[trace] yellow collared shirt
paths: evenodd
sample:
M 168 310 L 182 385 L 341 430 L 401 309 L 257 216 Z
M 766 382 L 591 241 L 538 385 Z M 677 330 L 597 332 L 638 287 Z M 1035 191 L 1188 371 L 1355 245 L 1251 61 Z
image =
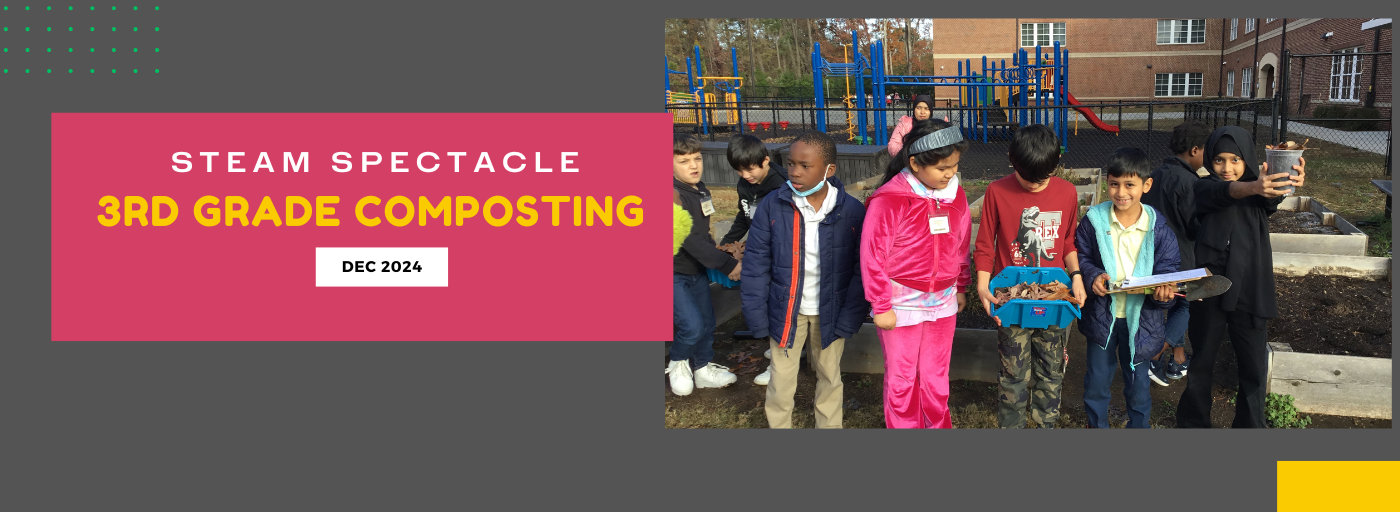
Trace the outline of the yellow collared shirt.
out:
M 1136 222 L 1129 226 L 1123 226 L 1118 218 L 1119 212 L 1114 208 L 1111 213 L 1113 220 L 1110 227 L 1114 249 L 1114 256 L 1117 262 L 1117 272 L 1109 277 L 1115 283 L 1120 284 L 1134 272 L 1134 264 L 1137 259 L 1145 237 L 1150 229 L 1146 208 L 1144 207 Z M 1114 312 L 1116 318 L 1126 318 L 1126 300 L 1119 300 Z

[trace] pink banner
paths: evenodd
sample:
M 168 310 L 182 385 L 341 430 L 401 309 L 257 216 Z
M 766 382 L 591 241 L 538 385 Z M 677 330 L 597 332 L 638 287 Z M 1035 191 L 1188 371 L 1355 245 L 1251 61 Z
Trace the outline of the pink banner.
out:
M 671 338 L 670 241 L 669 116 L 663 114 L 114 114 L 64 113 L 52 114 L 52 340 L 500 340 L 657 341 Z M 326 270 L 316 248 L 445 248 L 446 265 L 431 263 L 411 286 L 325 286 L 334 278 L 389 283 L 398 276 Z

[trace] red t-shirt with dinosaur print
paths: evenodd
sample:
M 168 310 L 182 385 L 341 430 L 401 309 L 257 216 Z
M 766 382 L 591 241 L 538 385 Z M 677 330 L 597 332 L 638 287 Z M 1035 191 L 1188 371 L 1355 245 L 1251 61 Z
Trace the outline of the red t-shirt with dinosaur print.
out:
M 1078 195 L 1074 185 L 1064 179 L 1052 177 L 1044 190 L 1033 193 L 1023 189 L 1013 173 L 988 185 L 983 199 L 975 247 L 975 263 L 977 271 L 989 271 L 994 278 L 1005 266 L 1053 267 L 1064 268 L 1065 255 L 1078 251 L 1074 248 L 1074 234 L 1077 226 L 1079 206 Z

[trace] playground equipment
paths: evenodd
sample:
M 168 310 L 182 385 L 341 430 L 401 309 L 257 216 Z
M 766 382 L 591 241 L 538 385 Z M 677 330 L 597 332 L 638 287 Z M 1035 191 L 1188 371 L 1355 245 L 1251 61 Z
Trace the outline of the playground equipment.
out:
M 867 116 L 866 71 L 873 71 L 873 63 L 860 53 L 856 31 L 852 31 L 851 49 L 854 56 L 854 62 L 849 62 L 843 50 L 843 63 L 832 63 L 822 57 L 820 43 L 815 43 L 812 55 L 812 63 L 816 109 L 815 114 L 817 127 L 824 131 L 827 125 L 825 108 L 826 104 L 824 78 L 828 76 L 835 77 L 846 77 L 847 91 L 842 103 L 847 107 L 848 140 L 867 141 Z M 850 77 L 856 77 L 856 88 L 859 95 L 852 95 L 850 91 Z M 883 93 L 877 93 L 875 97 L 884 98 Z M 853 114 L 851 109 L 858 109 Z
M 958 123 L 967 138 L 987 142 L 991 136 L 1009 137 L 1016 127 L 1032 124 L 1045 124 L 1053 129 L 1066 148 L 1069 129 L 1067 105 L 1080 105 L 1067 90 L 1068 74 L 1068 51 L 1055 42 L 1046 54 L 1038 44 L 1031 52 L 1023 48 L 1014 53 L 1009 64 L 1004 58 L 998 63 L 983 56 L 980 71 L 974 71 L 972 59 L 959 60 L 956 75 L 888 75 L 884 74 L 883 40 L 872 43 L 871 84 L 877 97 L 885 97 L 888 88 L 906 86 L 958 87 L 962 106 L 972 109 L 969 115 L 959 116 Z M 875 140 L 888 140 L 890 123 L 885 110 L 876 110 L 874 118 Z M 1107 125 L 1086 107 L 1076 109 L 1098 129 L 1117 134 L 1119 127 Z
M 695 104 L 694 108 L 680 107 L 668 107 L 667 109 L 673 116 L 673 123 L 697 123 L 704 134 L 708 134 L 710 124 L 720 124 L 734 126 L 742 133 L 743 129 L 742 113 L 739 107 L 743 78 L 736 76 L 703 76 L 700 47 L 694 46 L 694 60 L 687 56 L 687 68 L 685 72 L 669 69 L 669 56 L 665 56 L 665 88 L 667 105 L 680 104 Z M 687 88 L 685 92 L 672 91 L 672 74 L 687 76 Z M 731 48 L 731 61 L 733 74 L 737 75 L 737 48 Z M 712 107 L 719 104 L 719 94 L 723 94 L 723 102 L 729 108 L 715 112 Z
M 1030 53 L 1024 48 L 1013 54 L 1010 64 L 1003 58 L 999 63 L 983 57 L 980 71 L 974 71 L 972 59 L 965 59 L 958 62 L 956 75 L 884 75 L 882 53 L 883 41 L 876 41 L 871 52 L 876 58 L 872 80 L 876 95 L 884 95 L 887 88 L 914 85 L 959 87 L 963 106 L 975 109 L 968 115 L 959 116 L 958 122 L 967 137 L 985 142 L 992 136 L 1009 136 L 1015 127 L 1033 124 L 1049 125 L 1064 142 L 1068 134 L 1068 115 L 1061 106 L 1065 105 L 1067 76 L 1067 52 L 1056 42 L 1049 53 L 1044 53 L 1039 45 Z M 888 137 L 886 113 L 876 111 L 876 138 Z

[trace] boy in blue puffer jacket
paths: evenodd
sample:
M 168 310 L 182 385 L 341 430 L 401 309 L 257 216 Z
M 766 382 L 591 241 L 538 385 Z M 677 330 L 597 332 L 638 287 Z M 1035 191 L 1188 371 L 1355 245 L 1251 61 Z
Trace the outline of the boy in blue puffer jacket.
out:
M 1128 428 L 1148 428 L 1151 408 L 1149 360 L 1160 352 L 1165 341 L 1166 311 L 1175 299 L 1175 285 L 1157 286 L 1150 297 L 1140 293 L 1108 293 L 1110 283 L 1121 284 L 1125 278 L 1177 272 L 1180 260 L 1175 236 L 1160 213 L 1141 203 L 1142 194 L 1152 187 L 1150 162 L 1145 152 L 1136 148 L 1120 148 L 1106 167 L 1110 201 L 1092 207 L 1079 224 L 1075 238 L 1084 279 L 1092 283 L 1092 293 L 1083 308 L 1078 330 L 1088 339 L 1084 399 L 1089 427 L 1108 428 L 1107 411 L 1115 362 L 1122 370 L 1125 400 L 1129 411 Z
M 866 208 L 847 192 L 835 176 L 836 149 L 834 140 L 822 132 L 806 132 L 790 146 L 787 184 L 763 197 L 752 221 L 741 267 L 741 293 L 744 319 L 756 338 L 768 337 L 772 352 L 771 377 L 767 385 L 765 409 L 770 428 L 791 428 L 801 351 L 805 345 L 818 377 L 814 404 L 817 428 L 840 428 L 843 416 L 843 388 L 840 365 L 845 339 L 859 330 L 870 307 L 865 299 L 859 262 L 860 242 Z

